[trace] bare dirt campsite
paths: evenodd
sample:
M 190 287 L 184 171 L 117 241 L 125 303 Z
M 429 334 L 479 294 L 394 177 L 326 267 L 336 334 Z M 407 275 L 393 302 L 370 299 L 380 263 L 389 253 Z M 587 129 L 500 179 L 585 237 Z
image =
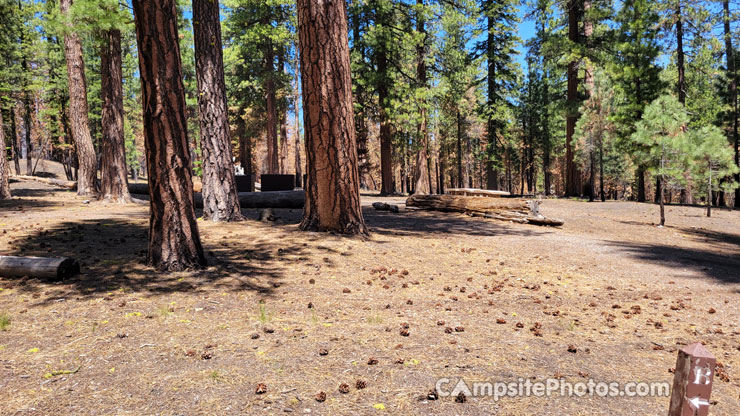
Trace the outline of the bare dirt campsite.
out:
M 699 340 L 716 356 L 724 371 L 715 377 L 710 414 L 735 416 L 740 410 L 740 251 L 740 214 L 721 210 L 705 219 L 700 208 L 668 207 L 670 226 L 655 228 L 658 206 L 623 202 L 592 204 L 569 200 L 545 200 L 542 213 L 566 220 L 562 228 L 545 228 L 448 213 L 410 211 L 403 208 L 403 199 L 363 195 L 363 211 L 372 236 L 351 238 L 299 231 L 300 210 L 275 210 L 275 222 L 257 222 L 259 210 L 243 210 L 248 221 L 228 224 L 199 221 L 204 247 L 213 265 L 202 271 L 161 274 L 144 265 L 148 218 L 147 205 L 122 206 L 91 202 L 70 192 L 31 181 L 16 181 L 11 186 L 17 198 L 0 202 L 0 252 L 26 256 L 73 256 L 82 263 L 82 274 L 57 284 L 32 278 L 0 278 L 0 308 L 8 322 L 0 334 L 1 414 L 431 414 L 570 415 L 664 414 L 669 403 L 667 397 L 625 398 L 471 398 L 461 404 L 450 398 L 429 399 L 439 377 L 480 381 L 559 377 L 575 382 L 589 378 L 601 381 L 672 381 L 677 349 Z M 400 213 L 377 211 L 368 206 L 377 201 L 400 204 Z M 314 399 L 323 391 L 325 402 Z
M 3 0 L 0 11 L 0 416 L 114 415 L 157 416 L 265 415 L 736 416 L 740 414 L 740 59 L 740 2 L 727 0 Z

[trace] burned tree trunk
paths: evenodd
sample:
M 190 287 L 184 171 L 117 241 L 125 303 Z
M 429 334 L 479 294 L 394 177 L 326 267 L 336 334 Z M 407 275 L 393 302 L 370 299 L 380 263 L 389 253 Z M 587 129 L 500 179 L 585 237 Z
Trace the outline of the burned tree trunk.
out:
M 78 165 L 78 195 L 92 195 L 97 193 L 97 174 L 96 170 L 97 162 L 89 127 L 85 71 L 81 41 L 76 32 L 70 32 L 64 35 L 64 51 L 67 69 L 70 101 L 69 115 L 73 137 L 77 153 Z M 63 16 L 67 13 L 72 4 L 72 0 L 60 0 L 60 6 Z
M 3 118 L 1 110 L 0 113 L 0 182 L 0 200 L 9 199 L 11 198 L 11 194 L 9 186 L 9 168 L 7 160 L 7 154 L 6 150 Z
M 232 163 L 232 152 L 229 134 L 228 111 L 225 86 L 220 22 L 218 0 L 193 0 L 194 35 L 201 141 L 203 164 L 202 192 L 204 201 L 203 217 L 207 220 L 218 221 L 237 221 L 242 219 L 237 192 L 234 169 Z
M 121 31 L 114 29 L 105 32 L 104 37 L 106 41 L 101 50 L 101 92 L 103 104 L 101 121 L 103 130 L 101 167 L 101 197 L 114 202 L 127 203 L 131 201 L 128 186 L 124 134 L 124 114 L 122 80 Z
M 202 267 L 206 265 L 195 214 L 185 111 L 185 98 L 177 30 L 177 13 L 175 0 L 133 0 L 142 91 L 144 131 L 150 200 L 149 248 L 147 262 L 158 269 L 171 271 Z
M 367 234 L 360 204 L 359 181 L 351 82 L 346 5 L 344 1 L 326 2 L 316 2 L 312 0 L 298 0 L 298 26 L 302 81 L 307 168 L 306 200 L 301 229 L 333 231 L 346 234 Z

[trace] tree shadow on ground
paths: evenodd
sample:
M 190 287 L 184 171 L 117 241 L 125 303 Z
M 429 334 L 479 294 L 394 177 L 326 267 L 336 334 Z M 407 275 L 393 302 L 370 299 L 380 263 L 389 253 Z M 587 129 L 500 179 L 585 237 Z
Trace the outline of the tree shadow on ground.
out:
M 683 233 L 692 236 L 697 240 L 712 243 L 726 244 L 732 246 L 736 246 L 735 248 L 740 249 L 740 235 L 731 233 L 686 227 L 683 227 L 678 229 Z M 737 271 L 740 275 L 740 270 Z
M 73 257 L 81 263 L 82 274 L 55 284 L 34 278 L 1 278 L 0 282 L 9 282 L 21 292 L 31 292 L 40 303 L 49 303 L 56 299 L 72 296 L 86 298 L 120 289 L 140 293 L 144 296 L 175 292 L 226 291 L 252 291 L 269 298 L 282 284 L 281 256 L 303 256 L 305 248 L 282 241 L 271 244 L 262 243 L 258 246 L 245 246 L 244 242 L 235 242 L 227 240 L 216 240 L 203 245 L 210 266 L 203 270 L 170 273 L 157 271 L 145 265 L 148 229 L 146 225 L 116 220 L 84 220 L 61 223 L 51 228 L 35 231 L 13 247 L 10 255 L 56 257 Z
M 657 244 L 616 241 L 611 241 L 607 244 L 635 259 L 679 269 L 688 269 L 726 284 L 740 284 L 740 252 L 730 253 L 691 248 Z
M 504 235 L 526 237 L 541 236 L 555 231 L 551 229 L 529 225 L 511 224 L 495 220 L 465 216 L 461 214 L 429 211 L 402 211 L 398 213 L 393 213 L 375 210 L 371 208 L 367 208 L 362 211 L 371 233 L 376 233 L 384 235 L 419 236 L 425 234 L 451 234 L 473 236 L 500 236 Z

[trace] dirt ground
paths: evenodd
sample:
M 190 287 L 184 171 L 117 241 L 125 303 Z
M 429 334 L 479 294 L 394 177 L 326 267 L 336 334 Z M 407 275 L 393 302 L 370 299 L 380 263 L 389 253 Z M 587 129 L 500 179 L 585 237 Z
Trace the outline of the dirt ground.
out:
M 545 200 L 542 213 L 567 221 L 563 228 L 543 228 L 449 214 L 402 210 L 398 214 L 374 211 L 368 204 L 378 200 L 402 204 L 403 198 L 363 197 L 364 214 L 372 235 L 365 239 L 299 231 L 300 210 L 276 210 L 277 222 L 257 222 L 258 210 L 245 210 L 248 221 L 229 224 L 198 223 L 211 266 L 205 271 L 161 274 L 144 267 L 148 216 L 147 205 L 118 206 L 86 201 L 72 193 L 32 182 L 15 182 L 11 186 L 17 198 L 0 203 L 0 254 L 76 257 L 82 264 L 82 275 L 62 283 L 0 278 L 0 316 L 10 321 L 0 333 L 0 415 L 211 415 L 292 414 L 330 415 L 419 414 L 452 415 L 666 415 L 668 397 L 505 397 L 472 397 L 459 404 L 451 397 L 427 398 L 439 378 L 471 382 L 533 380 L 563 377 L 567 382 L 671 382 L 677 348 L 700 340 L 724 366 L 723 376 L 715 376 L 710 415 L 739 415 L 740 406 L 740 212 L 715 211 L 709 219 L 699 207 L 668 207 L 666 228 L 657 228 L 658 206 L 625 202 L 589 203 L 570 200 Z M 349 386 L 348 393 L 339 392 L 342 382 Z M 324 391 L 326 401 L 315 400 Z

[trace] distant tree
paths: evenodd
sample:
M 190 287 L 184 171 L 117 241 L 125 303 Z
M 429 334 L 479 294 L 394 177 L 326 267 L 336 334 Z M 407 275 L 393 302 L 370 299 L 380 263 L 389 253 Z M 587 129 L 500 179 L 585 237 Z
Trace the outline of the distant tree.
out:
M 185 110 L 185 98 L 178 40 L 177 11 L 174 0 L 133 0 L 133 4 L 136 26 L 142 88 L 142 102 L 144 109 L 144 129 L 150 200 L 150 214 L 148 264 L 158 269 L 172 271 L 202 267 L 207 264 L 201 244 L 194 208 L 192 175 L 188 147 L 188 134 Z
M 219 17 L 219 5 L 217 0 L 193 0 L 193 10 L 196 68 L 200 125 L 200 138 L 203 162 L 203 213 L 204 219 L 215 221 L 234 221 L 242 219 L 235 179 L 229 130 L 228 113 L 221 38 L 221 25 Z
M 689 119 L 684 106 L 675 97 L 666 95 L 660 97 L 646 107 L 642 118 L 637 124 L 635 132 L 632 136 L 632 140 L 641 147 L 640 158 L 645 166 L 650 166 L 649 171 L 655 175 L 660 182 L 659 192 L 660 216 L 660 226 L 665 225 L 665 214 L 664 203 L 666 186 L 669 180 L 679 182 L 683 180 L 688 161 L 687 155 L 691 155 L 691 144 L 687 130 Z
M 333 231 L 345 234 L 366 234 L 367 230 L 363 217 L 360 203 L 358 170 L 348 38 L 348 25 L 345 1 L 318 3 L 311 0 L 298 0 L 298 26 L 302 81 L 307 168 L 306 200 L 301 229 Z
M 728 192 L 739 187 L 737 182 L 731 181 L 720 182 L 725 178 L 730 177 L 740 170 L 734 162 L 734 152 L 732 147 L 728 145 L 726 138 L 718 127 L 709 125 L 692 132 L 690 138 L 690 148 L 686 150 L 691 156 L 692 175 L 694 180 L 702 184 L 706 192 L 707 217 L 711 217 L 711 209 L 714 192 L 721 191 Z
M 478 46 L 486 58 L 486 72 L 487 98 L 484 114 L 487 122 L 486 173 L 486 189 L 499 189 L 499 172 L 498 167 L 501 161 L 497 141 L 505 128 L 506 120 L 504 115 L 508 103 L 507 99 L 517 75 L 517 66 L 514 60 L 516 54 L 515 47 L 519 40 L 515 34 L 518 21 L 517 14 L 517 1 L 511 0 L 498 1 L 490 0 L 482 0 L 481 5 L 481 20 L 484 20 L 485 39 Z
M 614 106 L 614 94 L 608 78 L 603 72 L 597 71 L 589 88 L 589 97 L 583 104 L 581 108 L 581 116 L 576 126 L 575 136 L 583 139 L 584 147 L 582 151 L 581 160 L 587 162 L 589 174 L 589 200 L 593 202 L 595 195 L 595 175 L 596 165 L 598 162 L 601 201 L 604 202 L 606 197 L 604 186 L 605 181 L 604 174 L 604 153 L 610 146 L 604 144 L 614 136 L 614 125 L 612 121 Z
M 608 69 L 614 87 L 619 99 L 614 118 L 616 124 L 618 136 L 624 143 L 629 154 L 637 155 L 641 149 L 628 147 L 637 144 L 629 138 L 634 133 L 637 122 L 642 118 L 645 107 L 658 97 L 663 87 L 659 77 L 661 68 L 656 63 L 661 50 L 657 41 L 658 33 L 657 28 L 658 16 L 654 4 L 646 0 L 625 0 L 615 18 L 616 27 L 614 31 L 615 53 Z M 645 172 L 648 167 L 638 162 L 636 176 L 637 184 L 637 201 L 645 202 Z

